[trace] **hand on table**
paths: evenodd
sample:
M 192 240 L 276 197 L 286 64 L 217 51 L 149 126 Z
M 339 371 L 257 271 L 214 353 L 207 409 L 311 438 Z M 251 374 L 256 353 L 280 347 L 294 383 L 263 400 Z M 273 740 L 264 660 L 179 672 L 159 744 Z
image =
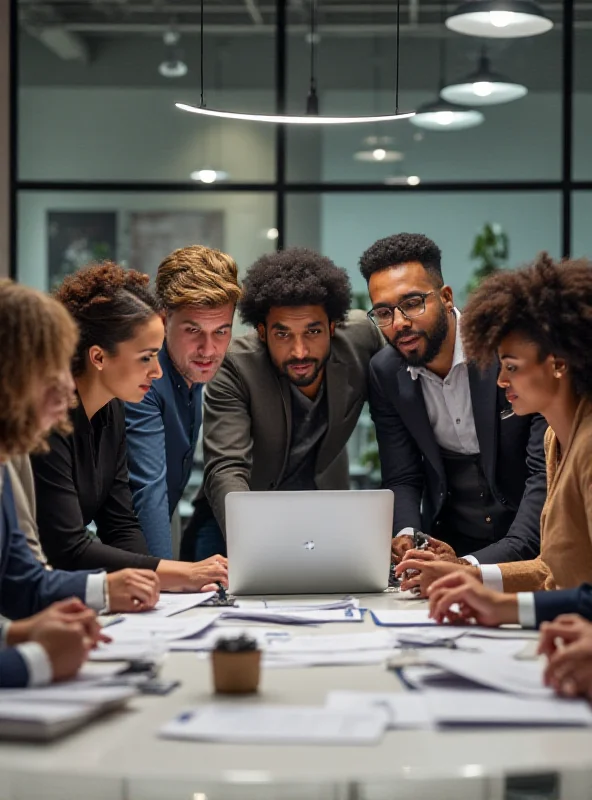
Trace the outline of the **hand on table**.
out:
M 428 587 L 439 578 L 462 570 L 480 579 L 480 571 L 477 567 L 467 566 L 457 563 L 451 563 L 437 559 L 434 553 L 418 550 L 409 552 L 395 570 L 395 576 L 404 578 L 401 584 L 401 591 L 414 590 L 422 597 L 426 597 Z M 408 570 L 409 574 L 405 575 Z
M 553 622 L 546 622 L 541 625 L 541 635 L 539 645 L 539 652 L 547 656 L 548 661 L 544 676 L 545 685 L 552 687 L 558 694 L 568 697 L 585 696 L 592 701 L 592 624 L 576 614 L 558 616 Z
M 218 589 L 216 584 L 220 582 L 224 587 L 228 587 L 228 566 L 227 557 L 216 555 L 202 561 L 190 563 L 185 562 L 161 561 L 157 569 L 163 590 L 179 592 L 214 591 Z
M 160 594 L 160 581 L 158 576 L 154 571 L 128 568 L 109 574 L 107 578 L 109 601 L 109 611 L 114 612 L 139 612 L 148 610 L 154 607 L 158 601 Z
M 66 622 L 49 618 L 38 621 L 31 630 L 30 641 L 36 642 L 42 646 L 48 657 L 51 665 L 53 681 L 61 681 L 73 678 L 87 659 L 88 653 L 94 644 L 87 634 L 84 624 L 77 622 Z
M 497 626 L 502 624 L 518 622 L 518 603 L 516 594 L 500 593 L 487 588 L 475 577 L 466 570 L 454 572 L 435 581 L 429 586 L 427 592 L 430 602 L 430 616 L 440 623 L 449 622 L 455 624 L 464 624 L 474 620 L 477 624 L 487 626 Z M 451 610 L 454 605 L 458 605 L 458 610 Z
M 32 617 L 13 622 L 9 626 L 7 634 L 7 644 L 11 646 L 32 640 L 32 631 L 41 624 L 56 623 L 63 625 L 75 625 L 81 627 L 87 640 L 94 646 L 100 641 L 110 642 L 110 638 L 102 633 L 96 617 L 96 613 L 77 598 L 69 598 L 55 603 Z

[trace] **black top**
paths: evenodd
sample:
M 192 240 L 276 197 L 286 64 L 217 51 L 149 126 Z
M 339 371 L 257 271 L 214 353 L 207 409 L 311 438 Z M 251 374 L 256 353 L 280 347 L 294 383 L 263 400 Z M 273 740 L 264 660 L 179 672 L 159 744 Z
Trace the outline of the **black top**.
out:
M 315 467 L 321 442 L 328 429 L 328 411 L 324 380 L 315 398 L 311 400 L 290 382 L 290 390 L 292 423 L 289 450 L 285 474 L 278 486 L 279 490 L 303 491 L 317 489 L 315 478 Z
M 90 422 L 81 403 L 70 414 L 73 431 L 70 435 L 52 434 L 49 440 L 50 452 L 32 456 L 37 502 L 37 521 L 41 543 L 49 561 L 54 567 L 69 570 L 101 568 L 110 571 L 126 568 L 140 568 L 156 570 L 160 560 L 149 555 L 145 539 L 133 510 L 127 465 L 124 406 L 120 400 L 112 400 L 97 412 Z M 98 538 L 92 535 L 85 527 L 92 521 L 96 523 Z

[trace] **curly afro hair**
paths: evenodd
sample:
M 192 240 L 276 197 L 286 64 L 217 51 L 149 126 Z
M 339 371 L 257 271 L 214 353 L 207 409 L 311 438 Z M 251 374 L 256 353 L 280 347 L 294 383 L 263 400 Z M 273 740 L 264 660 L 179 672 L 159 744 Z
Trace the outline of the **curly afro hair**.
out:
M 539 347 L 541 360 L 550 354 L 566 359 L 575 389 L 579 395 L 592 397 L 592 371 L 590 367 L 590 354 L 592 350 L 592 262 L 585 260 L 554 262 L 547 253 L 541 253 L 532 264 L 515 271 L 502 271 L 486 279 L 471 295 L 463 312 L 461 330 L 466 357 L 484 367 L 494 361 L 497 349 L 504 337 L 513 332 L 519 332 Z
M 421 234 L 400 233 L 378 240 L 362 254 L 359 264 L 362 275 L 368 283 L 373 274 L 388 268 L 399 266 L 406 263 L 419 262 L 432 278 L 435 286 L 439 288 L 443 286 L 443 280 L 441 268 L 441 251 L 433 241 Z
M 110 261 L 86 266 L 64 280 L 55 293 L 55 298 L 65 306 L 78 324 L 80 338 L 72 363 L 73 376 L 80 376 L 86 370 L 86 354 L 91 346 L 98 345 L 112 355 L 116 352 L 118 344 L 133 338 L 137 326 L 147 322 L 159 309 L 157 301 L 148 287 L 150 277 L 134 270 L 127 270 Z
M 346 271 L 338 267 L 329 259 L 309 249 L 293 247 L 280 252 L 264 255 L 254 263 L 248 271 L 243 284 L 243 294 L 238 306 L 243 323 L 256 327 L 265 322 L 271 307 L 289 306 L 323 305 L 330 321 L 339 322 L 345 318 L 351 303 L 351 284 Z

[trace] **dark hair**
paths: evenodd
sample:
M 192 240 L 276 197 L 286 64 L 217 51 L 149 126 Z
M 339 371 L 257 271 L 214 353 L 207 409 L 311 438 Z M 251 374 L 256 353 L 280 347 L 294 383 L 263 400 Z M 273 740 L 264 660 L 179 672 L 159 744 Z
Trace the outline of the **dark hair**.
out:
M 433 241 L 421 234 L 400 233 L 378 240 L 362 254 L 359 262 L 361 272 L 367 283 L 374 273 L 390 268 L 413 262 L 419 262 L 431 277 L 436 287 L 440 288 L 444 284 L 441 268 L 441 251 Z
M 592 397 L 592 371 L 590 367 L 590 354 L 592 350 L 592 262 L 585 260 L 554 262 L 547 253 L 541 253 L 532 264 L 515 271 L 501 271 L 484 280 L 471 295 L 462 316 L 461 330 L 466 357 L 484 367 L 494 361 L 499 344 L 509 333 L 518 332 L 537 345 L 542 359 L 551 354 L 566 359 L 576 393 Z
M 243 323 L 255 326 L 265 322 L 271 307 L 287 306 L 323 305 L 330 322 L 339 322 L 345 318 L 351 303 L 351 284 L 346 271 L 338 267 L 329 259 L 309 249 L 293 247 L 276 253 L 264 255 L 255 262 L 248 271 L 243 284 L 243 294 L 238 306 Z
M 135 270 L 126 270 L 111 261 L 86 266 L 66 278 L 54 295 L 68 310 L 77 322 L 80 337 L 72 363 L 72 372 L 75 377 L 81 375 L 86 367 L 86 355 L 90 347 L 98 345 L 112 355 L 116 352 L 118 344 L 133 338 L 136 328 L 150 319 L 158 310 L 158 303 L 148 287 L 149 277 Z

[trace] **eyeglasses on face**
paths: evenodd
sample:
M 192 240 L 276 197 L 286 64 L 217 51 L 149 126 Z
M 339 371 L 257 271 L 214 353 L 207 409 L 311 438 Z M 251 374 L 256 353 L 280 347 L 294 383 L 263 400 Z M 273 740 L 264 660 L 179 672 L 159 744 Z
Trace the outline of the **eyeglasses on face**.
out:
M 368 318 L 379 328 L 390 327 L 393 323 L 395 310 L 398 309 L 402 316 L 408 319 L 412 319 L 425 313 L 426 307 L 426 298 L 436 292 L 432 291 L 426 293 L 418 293 L 407 298 L 399 304 L 393 305 L 381 305 L 370 310 L 367 314 Z

